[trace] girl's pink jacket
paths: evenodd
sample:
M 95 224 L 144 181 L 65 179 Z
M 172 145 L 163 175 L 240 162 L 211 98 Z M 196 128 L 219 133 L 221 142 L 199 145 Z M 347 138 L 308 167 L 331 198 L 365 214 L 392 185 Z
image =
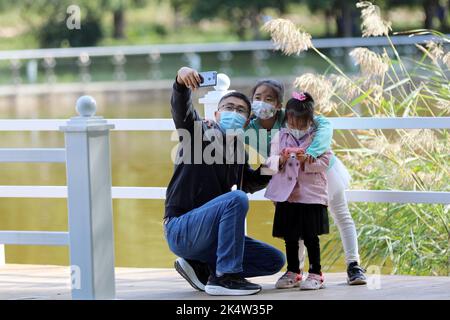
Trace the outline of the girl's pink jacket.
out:
M 328 205 L 327 183 L 326 172 L 332 155 L 331 151 L 327 151 L 321 156 L 317 158 L 316 162 L 311 164 L 305 163 L 303 171 L 298 160 L 289 158 L 281 169 L 279 169 L 280 152 L 285 148 L 290 147 L 299 147 L 305 149 L 311 144 L 314 134 L 311 130 L 304 136 L 298 140 L 291 135 L 286 128 L 282 128 L 271 140 L 271 152 L 270 156 L 266 161 L 262 172 L 265 174 L 273 175 L 265 192 L 265 197 L 276 202 L 282 202 L 286 201 L 290 202 Z

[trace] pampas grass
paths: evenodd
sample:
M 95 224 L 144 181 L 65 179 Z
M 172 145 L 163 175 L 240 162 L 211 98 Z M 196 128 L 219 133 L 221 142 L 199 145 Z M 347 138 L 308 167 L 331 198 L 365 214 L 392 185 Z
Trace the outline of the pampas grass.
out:
M 387 36 L 391 30 L 391 22 L 384 21 L 381 17 L 380 10 L 378 6 L 374 5 L 370 2 L 366 1 L 361 1 L 356 4 L 357 8 L 362 8 L 361 12 L 362 24 L 362 33 L 363 37 L 378 36 Z
M 339 116 L 411 117 L 420 116 L 450 116 L 450 52 L 446 51 L 450 39 L 445 35 L 432 30 L 417 30 L 408 32 L 411 36 L 422 34 L 433 34 L 438 40 L 417 46 L 424 54 L 419 60 L 402 57 L 390 39 L 391 23 L 382 19 L 379 8 L 366 0 L 356 4 L 361 10 L 363 36 L 387 36 L 390 53 L 385 49 L 380 55 L 366 48 L 355 48 L 349 54 L 361 71 L 356 75 L 348 76 L 327 56 L 315 48 L 308 33 L 287 20 L 281 19 L 266 23 L 264 30 L 269 31 L 277 48 L 287 55 L 296 54 L 311 49 L 328 63 L 331 71 L 324 74 L 312 74 L 296 75 L 294 87 L 310 92 L 317 103 L 319 112 Z M 397 130 L 349 130 L 344 133 L 336 132 L 339 142 L 334 145 L 334 150 L 347 166 L 353 177 L 352 189 L 387 190 L 450 191 L 450 138 L 447 130 Z M 357 227 L 362 264 L 367 265 L 375 264 L 392 273 L 424 275 L 450 275 L 450 216 L 449 207 L 441 204 L 407 204 L 351 203 L 350 208 Z M 343 256 L 339 232 L 335 228 L 323 243 L 323 265 L 330 267 Z

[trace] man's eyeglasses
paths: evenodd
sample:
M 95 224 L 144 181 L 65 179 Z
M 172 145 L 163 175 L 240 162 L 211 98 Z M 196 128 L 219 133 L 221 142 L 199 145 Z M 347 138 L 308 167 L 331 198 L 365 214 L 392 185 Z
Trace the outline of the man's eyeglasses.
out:
M 248 116 L 249 112 L 248 108 L 244 106 L 240 105 L 236 105 L 232 103 L 228 103 L 221 106 L 219 106 L 218 110 L 221 111 L 228 111 L 232 112 L 235 111 L 240 114 L 247 116 Z

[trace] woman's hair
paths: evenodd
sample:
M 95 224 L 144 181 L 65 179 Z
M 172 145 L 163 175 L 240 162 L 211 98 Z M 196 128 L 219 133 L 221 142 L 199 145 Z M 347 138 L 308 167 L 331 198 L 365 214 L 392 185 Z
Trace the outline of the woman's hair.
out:
M 306 92 L 300 93 L 294 93 L 295 97 L 290 98 L 286 104 L 286 117 L 285 122 L 288 116 L 293 116 L 300 119 L 306 123 L 310 123 L 315 127 L 314 116 L 314 100 L 310 94 Z
M 275 92 L 277 101 L 280 103 L 284 102 L 283 101 L 284 91 L 284 85 L 280 82 L 276 80 L 268 79 L 264 79 L 258 81 L 251 91 L 251 98 L 252 100 L 254 96 L 256 91 L 259 87 L 264 85 L 269 87 Z

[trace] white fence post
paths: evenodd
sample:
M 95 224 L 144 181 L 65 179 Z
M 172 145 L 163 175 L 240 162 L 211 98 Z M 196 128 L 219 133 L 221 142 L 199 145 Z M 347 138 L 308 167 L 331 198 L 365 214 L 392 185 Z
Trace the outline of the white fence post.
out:
M 6 263 L 5 246 L 2 244 L 0 244 L 0 267 L 5 265 Z
M 218 103 L 223 96 L 232 91 L 233 90 L 228 90 L 230 86 L 230 79 L 227 75 L 223 73 L 219 73 L 217 76 L 217 83 L 213 91 L 209 91 L 205 96 L 199 99 L 199 103 L 204 104 L 204 118 L 214 120 L 214 113 L 218 107 Z
M 78 99 L 76 106 L 77 111 L 80 116 L 71 118 L 66 125 L 59 127 L 65 134 L 68 199 L 71 274 L 72 284 L 72 299 L 115 299 L 114 252 L 112 204 L 111 187 L 111 172 L 109 138 L 109 131 L 114 127 L 101 117 L 94 116 L 96 109 L 96 102 L 92 97 L 83 96 Z

